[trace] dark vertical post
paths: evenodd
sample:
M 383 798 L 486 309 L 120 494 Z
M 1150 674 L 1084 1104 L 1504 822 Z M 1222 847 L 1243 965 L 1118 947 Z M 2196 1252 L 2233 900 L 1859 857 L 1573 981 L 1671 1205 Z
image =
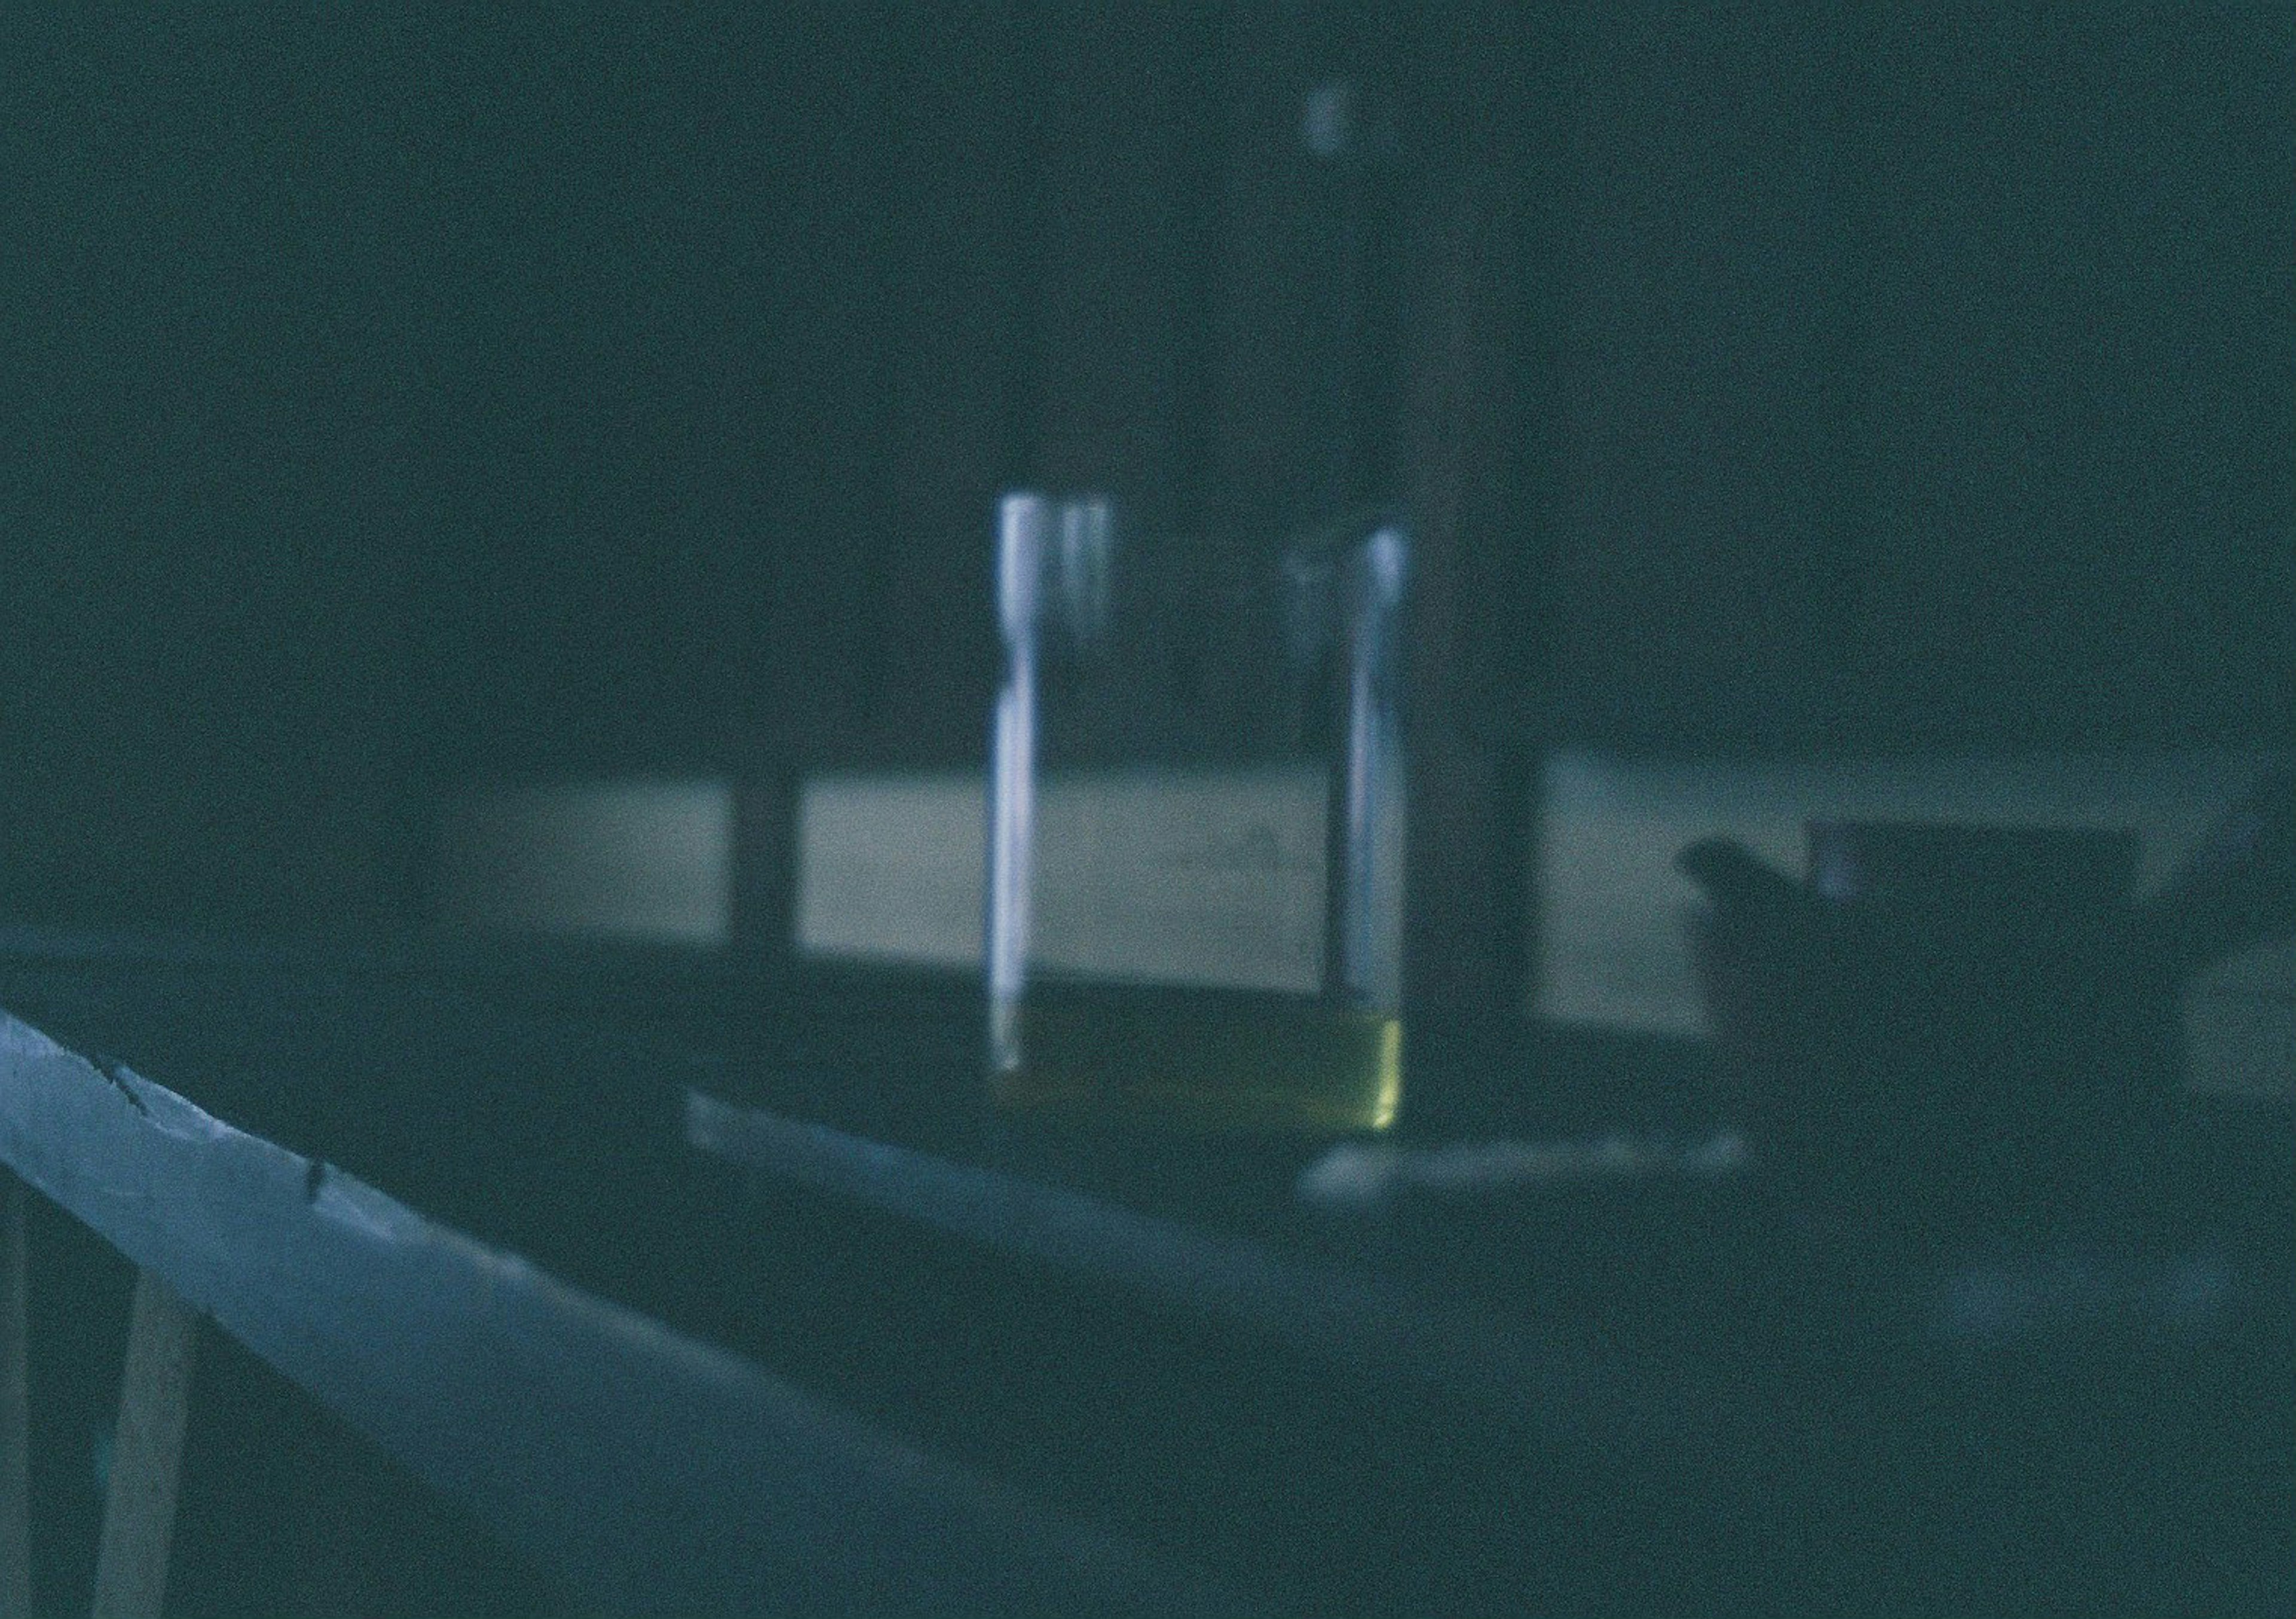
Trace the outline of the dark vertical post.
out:
M 800 836 L 799 816 L 800 781 L 793 760 L 768 758 L 758 759 L 734 783 L 730 944 L 739 961 L 750 967 L 771 971 L 786 963 L 794 947 Z
M 1024 127 L 1050 89 L 1025 69 L 1024 23 L 1010 3 L 963 8 L 903 29 L 889 60 L 883 193 L 890 236 L 888 291 L 877 339 L 884 346 L 888 405 L 880 569 L 872 589 L 883 602 L 884 627 L 870 670 L 880 730 L 872 737 L 891 758 L 939 765 L 980 765 L 997 651 L 988 592 L 993 511 L 999 490 L 1029 478 L 1019 440 L 1033 440 L 1037 425 L 1019 421 L 1027 329 L 1021 305 L 1027 217 L 1039 205 L 1021 173 Z
M 1192 444 L 1179 414 L 1202 391 L 1189 339 L 1205 313 L 1194 305 L 1206 279 L 1189 255 L 1205 250 L 1197 213 L 1214 200 L 1185 190 L 1199 171 L 1180 151 L 1194 103 L 1182 87 L 1185 72 L 1202 61 L 1205 18 L 1185 7 L 1148 19 L 1147 9 L 1054 0 L 1038 10 L 1033 75 L 1022 90 L 1036 103 L 1029 233 L 1040 269 L 1033 345 L 1039 479 L 1054 489 L 1094 489 L 1110 494 L 1154 527 L 1200 523 L 1202 514 L 1178 506 L 1192 479 L 1183 460 Z
M 1416 535 L 1412 593 L 1412 798 L 1408 831 L 1406 1000 L 1414 1010 L 1472 1016 L 1514 1014 L 1523 1005 L 1530 971 L 1528 766 L 1472 724 L 1474 637 L 1533 632 L 1470 596 L 1488 550 L 1523 543 L 1509 439 L 1515 428 L 1516 213 L 1510 176 L 1472 173 L 1442 181 L 1425 204 L 1401 435 L 1402 456 Z
M 1349 495 L 1344 462 L 1349 445 L 1342 311 L 1348 290 L 1347 175 L 1354 163 L 1338 65 L 1313 36 L 1308 20 L 1292 8 L 1241 6 L 1225 17 L 1218 62 L 1226 125 L 1220 133 L 1219 233 L 1208 321 L 1218 367 L 1210 389 L 1216 424 L 1209 458 L 1212 516 L 1246 544 L 1270 551 L 1287 536 L 1332 520 Z M 1313 143 L 1308 138 L 1312 96 L 1333 97 Z
M 807 2 L 776 11 L 779 50 L 759 60 L 766 103 L 804 110 L 783 126 L 773 155 L 785 167 L 771 193 L 773 230 L 759 244 L 766 298 L 754 316 L 769 332 L 767 370 L 747 415 L 763 487 L 753 519 L 761 553 L 745 572 L 744 612 L 732 631 L 739 649 L 731 744 L 734 802 L 730 944 L 742 966 L 769 972 L 787 962 L 794 936 L 798 789 L 808 767 L 856 755 L 856 740 L 874 723 L 888 627 L 884 559 L 901 541 L 889 495 L 900 218 L 890 204 L 889 138 L 898 23 L 888 8 L 867 10 Z

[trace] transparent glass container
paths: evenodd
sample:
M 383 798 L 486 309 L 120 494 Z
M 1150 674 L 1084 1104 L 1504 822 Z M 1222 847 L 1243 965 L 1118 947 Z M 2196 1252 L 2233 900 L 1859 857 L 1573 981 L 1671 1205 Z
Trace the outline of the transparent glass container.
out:
M 1396 1119 L 1402 1096 L 1401 946 L 1406 794 L 1401 637 L 1409 542 L 1399 520 L 1371 515 L 1292 544 L 1244 544 L 1122 534 L 1108 501 L 1013 493 L 1000 503 L 996 594 L 1005 663 L 992 726 L 985 955 L 989 1078 L 995 1100 L 1011 1109 L 1208 1128 L 1380 1131 Z

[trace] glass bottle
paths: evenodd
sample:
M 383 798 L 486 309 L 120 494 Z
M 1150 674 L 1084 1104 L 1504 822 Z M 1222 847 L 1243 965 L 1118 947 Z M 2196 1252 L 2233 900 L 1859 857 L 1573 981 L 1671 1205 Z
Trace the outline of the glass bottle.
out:
M 1401 522 L 1377 513 L 1280 547 L 1122 535 L 1109 501 L 1021 492 L 1005 496 L 998 511 L 996 596 L 1005 662 L 992 727 L 985 953 L 991 1092 L 1007 1108 L 1212 1128 L 1379 1131 L 1395 1121 L 1402 1094 L 1401 936 L 1406 787 L 1400 637 L 1409 545 Z

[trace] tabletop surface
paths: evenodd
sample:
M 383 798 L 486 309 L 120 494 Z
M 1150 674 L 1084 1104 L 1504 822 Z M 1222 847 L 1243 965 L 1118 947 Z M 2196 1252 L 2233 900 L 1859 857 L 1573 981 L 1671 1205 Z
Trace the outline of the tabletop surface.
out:
M 896 1559 L 906 1607 L 1122 1606 L 1481 1605 L 1537 1589 L 1568 1605 L 1698 1599 L 1760 1607 L 1784 1578 L 1855 1593 L 1920 1571 L 1942 1594 L 2215 1580 L 2228 1599 L 2285 1579 L 2296 1421 L 2286 1118 L 2273 1111 L 2185 1116 L 2083 1157 L 2079 1195 L 2013 1208 L 1931 1210 L 1902 1186 L 1871 1208 L 1784 1195 L 1695 1047 L 1528 1027 L 1413 1031 L 1423 1100 L 1390 1142 L 1063 1131 L 1000 1119 L 982 1101 L 967 985 L 823 970 L 764 982 L 685 967 L 366 957 L 22 935 L 0 939 L 0 987 L 20 1087 L 39 1030 L 85 1063 L 0 1131 L 16 1168 L 140 1259 L 183 1267 L 187 1296 L 385 1443 L 434 1453 L 441 1401 L 496 1451 L 429 1456 L 440 1487 L 468 1492 L 567 1463 L 546 1432 L 504 1435 L 488 1413 L 537 1389 L 623 1388 L 608 1429 L 694 1484 L 562 1486 L 508 1530 L 539 1549 L 584 1540 L 591 1589 L 626 1607 L 748 1607 L 791 1595 L 747 1571 L 778 1543 L 756 1528 L 690 1557 L 685 1582 L 648 1587 L 657 1534 L 707 1495 L 756 1509 L 758 1450 L 808 1434 L 815 1498 L 905 1495 L 805 1599 L 865 1607 Z M 376 1255 L 407 1218 L 440 1235 L 464 1291 L 404 1274 L 399 1320 L 468 1298 L 495 1337 L 379 1333 Z M 148 1149 L 204 1190 L 158 1205 L 87 1173 Z M 1854 1509 L 1865 1549 L 1815 1560 L 1791 1549 Z M 243 1195 L 256 1163 L 283 1188 L 273 1223 Z M 288 1235 L 324 1215 L 366 1246 L 332 1248 Z M 329 1376 L 329 1354 L 357 1337 L 357 1375 Z M 631 1378 L 684 1392 L 636 1410 Z M 2101 1444 L 2118 1483 L 2094 1488 Z

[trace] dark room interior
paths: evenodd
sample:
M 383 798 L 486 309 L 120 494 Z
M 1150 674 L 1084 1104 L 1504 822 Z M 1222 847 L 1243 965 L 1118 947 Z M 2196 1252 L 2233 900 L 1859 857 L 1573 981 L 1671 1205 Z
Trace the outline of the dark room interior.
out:
M 0 1614 L 2289 1613 L 2296 1590 L 2296 11 L 2283 4 L 1847 6 L 1259 0 L 462 5 L 22 7 L 0 67 L 7 165 L 0 397 Z

